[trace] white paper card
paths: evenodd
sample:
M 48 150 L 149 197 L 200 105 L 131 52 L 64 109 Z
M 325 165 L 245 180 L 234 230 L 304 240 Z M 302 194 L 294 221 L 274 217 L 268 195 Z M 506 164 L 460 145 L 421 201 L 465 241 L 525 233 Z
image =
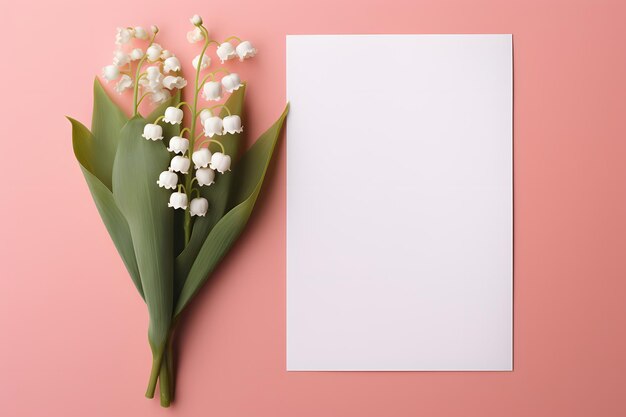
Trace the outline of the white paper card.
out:
M 287 37 L 287 95 L 292 107 L 287 122 L 287 370 L 512 370 L 512 35 L 309 35 Z

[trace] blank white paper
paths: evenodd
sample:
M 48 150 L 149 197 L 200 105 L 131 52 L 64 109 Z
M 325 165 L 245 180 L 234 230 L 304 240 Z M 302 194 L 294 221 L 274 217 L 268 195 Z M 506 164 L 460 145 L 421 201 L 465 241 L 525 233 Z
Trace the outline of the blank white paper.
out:
M 287 120 L 287 370 L 391 371 L 512 370 L 512 35 L 308 35 L 287 37 L 287 95 L 292 107 Z

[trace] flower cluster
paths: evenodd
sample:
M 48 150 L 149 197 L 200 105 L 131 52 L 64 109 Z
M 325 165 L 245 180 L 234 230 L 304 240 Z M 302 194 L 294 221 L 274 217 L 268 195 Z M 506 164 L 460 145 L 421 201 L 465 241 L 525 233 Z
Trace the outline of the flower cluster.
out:
M 153 25 L 149 31 L 137 25 L 136 27 L 117 28 L 116 45 L 112 64 L 105 66 L 102 71 L 103 78 L 107 81 L 117 80 L 114 90 L 121 94 L 128 89 L 133 88 L 134 92 L 134 104 L 136 108 L 145 96 L 149 96 L 154 104 L 163 103 L 171 97 L 171 89 L 181 89 L 186 86 L 187 82 L 180 74 L 181 64 L 178 58 L 171 51 L 164 49 L 160 44 L 153 42 L 159 29 Z M 143 49 L 134 42 L 149 41 L 148 45 Z M 139 97 L 139 88 L 141 88 L 141 97 Z
M 186 36 L 190 43 L 204 41 L 204 46 L 201 53 L 193 59 L 192 64 L 196 73 L 195 88 L 192 104 L 182 102 L 176 106 L 171 106 L 152 123 L 146 124 L 142 136 L 147 140 L 163 140 L 163 130 L 159 122 L 182 125 L 185 105 L 190 112 L 189 127 L 184 127 L 177 136 L 169 138 L 167 150 L 173 154 L 169 167 L 160 174 L 157 183 L 159 187 L 175 190 L 170 196 L 168 207 L 185 210 L 189 217 L 205 216 L 208 211 L 209 203 L 207 199 L 201 196 L 197 187 L 208 187 L 214 184 L 217 175 L 230 171 L 231 156 L 226 153 L 224 144 L 213 137 L 239 133 L 243 130 L 241 117 L 235 114 L 224 104 L 216 104 L 207 108 L 199 108 L 198 103 L 199 95 L 208 102 L 222 100 L 227 93 L 231 93 L 244 86 L 239 75 L 220 68 L 203 76 L 201 72 L 211 66 L 211 58 L 204 53 L 210 44 L 217 44 L 216 54 L 222 63 L 236 57 L 242 61 L 256 55 L 256 50 L 249 41 L 242 41 L 236 37 L 231 37 L 220 43 L 211 39 L 199 16 L 195 15 L 190 20 L 194 27 Z M 180 63 L 172 56 L 165 59 L 163 63 L 164 72 L 180 70 Z M 146 84 L 159 76 L 158 69 L 152 71 L 150 66 L 146 72 Z M 221 152 L 211 152 L 208 147 L 212 143 L 221 147 Z M 221 107 L 228 115 L 222 118 L 215 110 Z M 238 40 L 238 45 L 233 47 L 232 40 Z M 182 84 L 176 87 L 183 88 L 186 83 Z M 165 85 L 167 76 L 161 82 Z M 221 79 L 216 77 L 223 72 Z M 201 127 L 197 129 L 198 120 Z M 185 182 L 180 182 L 182 176 Z M 194 191 L 196 196 L 192 198 Z

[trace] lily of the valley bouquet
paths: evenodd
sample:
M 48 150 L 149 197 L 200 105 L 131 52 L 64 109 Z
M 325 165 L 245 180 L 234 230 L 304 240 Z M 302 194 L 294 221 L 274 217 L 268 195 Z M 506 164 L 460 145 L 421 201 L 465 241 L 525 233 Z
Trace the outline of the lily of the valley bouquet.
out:
M 255 56 L 256 50 L 251 43 L 232 36 L 219 42 L 211 38 L 200 17 L 196 15 L 190 19 L 193 26 L 187 36 L 189 42 L 202 45 L 198 56 L 191 62 L 193 79 L 183 77 L 183 66 L 175 55 L 155 42 L 159 28 L 130 27 L 118 29 L 113 64 L 104 67 L 102 76 L 119 93 L 133 94 L 132 114 L 129 118 L 107 95 L 99 81 L 95 80 L 92 130 L 71 118 L 74 151 L 102 219 L 138 291 L 144 300 L 149 313 L 148 339 L 153 358 L 146 396 L 152 398 L 158 383 L 162 406 L 168 406 L 173 398 L 175 373 L 172 346 L 173 331 L 182 313 L 243 230 L 252 212 L 287 111 L 241 156 L 243 103 L 246 86 L 237 74 L 222 68 L 212 69 L 209 53 L 214 51 L 221 63 L 236 59 L 243 61 Z M 140 103 L 148 98 L 157 107 L 148 116 L 142 116 L 138 111 Z

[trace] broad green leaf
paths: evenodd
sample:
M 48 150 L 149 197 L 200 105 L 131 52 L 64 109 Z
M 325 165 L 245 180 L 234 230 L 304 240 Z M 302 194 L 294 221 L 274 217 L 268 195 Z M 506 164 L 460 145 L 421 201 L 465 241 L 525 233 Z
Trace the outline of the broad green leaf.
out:
M 111 192 L 93 173 L 93 166 L 90 160 L 94 143 L 94 137 L 85 126 L 72 118 L 68 118 L 72 125 L 72 139 L 74 152 L 85 178 L 97 208 L 111 238 L 127 269 L 139 293 L 143 298 L 143 292 L 128 223 L 117 206 Z
M 209 203 L 209 210 L 206 217 L 198 217 L 194 221 L 191 237 L 189 242 L 181 254 L 177 256 L 175 264 L 175 275 L 176 295 L 180 291 L 187 275 L 200 249 L 211 229 L 223 216 L 227 210 L 231 182 L 232 178 L 232 171 L 218 175 L 214 184 L 208 187 L 199 187 L 201 196 L 207 199 Z M 224 145 L 227 154 L 235 161 L 241 145 L 243 133 L 220 136 L 216 138 Z M 245 86 L 233 92 L 225 104 L 232 113 L 242 116 L 245 91 Z M 221 151 L 218 145 L 212 143 L 210 148 L 212 152 Z M 220 114 L 223 119 L 228 113 L 223 109 Z M 238 164 L 234 163 L 233 168 Z
M 97 77 L 94 81 L 94 99 L 92 121 L 92 132 L 94 138 L 90 153 L 88 157 L 93 168 L 91 172 L 110 190 L 112 190 L 112 170 L 120 135 L 120 131 L 126 123 L 128 119 L 120 108 L 112 101 L 104 90 Z
M 262 185 L 275 146 L 289 108 L 288 104 L 283 113 L 270 129 L 266 131 L 244 155 L 233 172 L 234 179 L 233 186 L 236 191 L 233 195 L 234 201 L 241 201 L 231 210 L 214 226 L 200 250 L 192 266 L 178 298 L 175 310 L 175 316 L 181 313 L 185 307 L 206 281 L 211 273 L 226 254 L 243 230 L 251 214 Z
M 113 169 L 113 197 L 128 223 L 133 243 L 142 285 L 150 317 L 149 336 L 153 349 L 163 346 L 167 338 L 172 316 L 173 302 L 173 209 L 167 208 L 170 192 L 157 186 L 156 181 L 159 175 L 169 164 L 170 156 L 162 141 L 152 141 L 144 139 L 141 135 L 146 122 L 141 116 L 131 118 L 122 130 Z

